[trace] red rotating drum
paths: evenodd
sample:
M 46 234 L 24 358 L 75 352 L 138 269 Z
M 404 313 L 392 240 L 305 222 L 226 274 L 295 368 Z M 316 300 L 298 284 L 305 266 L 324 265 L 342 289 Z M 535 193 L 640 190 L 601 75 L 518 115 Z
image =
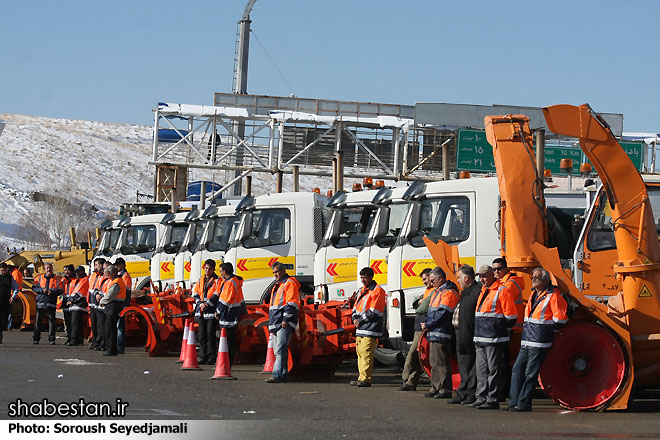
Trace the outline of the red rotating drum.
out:
M 539 380 L 543 389 L 554 401 L 567 408 L 578 410 L 596 409 L 605 405 L 616 395 L 624 381 L 626 366 L 626 360 L 622 345 L 611 331 L 595 323 L 578 321 L 570 323 L 555 335 L 552 347 L 548 353 L 539 374 Z

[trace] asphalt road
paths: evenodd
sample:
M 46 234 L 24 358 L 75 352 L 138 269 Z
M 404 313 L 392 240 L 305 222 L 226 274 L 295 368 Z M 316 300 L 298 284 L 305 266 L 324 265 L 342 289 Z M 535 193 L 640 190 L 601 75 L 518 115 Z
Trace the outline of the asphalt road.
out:
M 124 356 L 109 358 L 87 348 L 63 346 L 60 338 L 55 346 L 31 344 L 31 333 L 5 332 L 4 342 L 0 347 L 0 419 L 9 420 L 8 405 L 20 398 L 25 402 L 40 402 L 45 398 L 52 402 L 96 401 L 115 402 L 118 398 L 128 403 L 125 419 L 162 420 L 233 420 L 239 437 L 264 438 L 401 438 L 421 437 L 465 438 L 660 438 L 660 392 L 643 392 L 627 411 L 598 413 L 566 411 L 539 394 L 532 413 L 511 413 L 495 410 L 487 411 L 446 404 L 441 400 L 422 398 L 426 385 L 413 392 L 399 392 L 400 374 L 390 369 L 376 369 L 374 387 L 358 389 L 347 384 L 355 376 L 355 362 L 345 362 L 333 378 L 291 382 L 286 384 L 265 384 L 260 365 L 235 365 L 232 371 L 236 381 L 210 381 L 215 367 L 204 365 L 202 371 L 182 371 L 176 357 L 149 358 L 141 348 L 129 348 Z

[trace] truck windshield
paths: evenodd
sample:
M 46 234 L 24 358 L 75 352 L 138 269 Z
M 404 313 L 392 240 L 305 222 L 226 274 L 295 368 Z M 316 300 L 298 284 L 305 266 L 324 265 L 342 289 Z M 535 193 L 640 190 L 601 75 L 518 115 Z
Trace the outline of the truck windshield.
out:
M 188 223 L 176 223 L 167 226 L 164 236 L 164 240 L 163 251 L 168 254 L 173 254 L 177 252 L 180 248 L 182 244 L 186 234 L 188 227 Z
M 108 256 L 112 254 L 112 252 L 116 250 L 117 246 L 117 242 L 121 233 L 121 229 L 109 229 L 103 231 L 98 250 L 100 254 Z
M 374 206 L 367 206 L 363 207 L 353 207 L 335 210 L 333 213 L 334 221 L 340 223 L 339 233 L 333 235 L 330 239 L 332 243 L 336 248 L 361 247 L 365 241 L 373 223 L 377 210 Z
M 455 243 L 464 241 L 468 239 L 470 230 L 470 205 L 468 197 L 443 197 L 441 198 L 430 198 L 423 201 L 421 205 L 421 215 L 419 228 L 415 231 L 412 231 L 411 243 L 413 247 L 421 247 L 426 246 L 422 238 L 425 236 L 434 241 L 441 239 L 447 243 Z
M 389 209 L 389 219 L 387 227 L 387 234 L 377 238 L 377 243 L 379 247 L 388 248 L 393 246 L 400 232 L 406 217 L 408 210 L 408 204 L 404 202 L 391 204 L 387 209 Z
M 251 235 L 243 241 L 243 245 L 247 248 L 251 248 L 284 244 L 288 242 L 290 238 L 290 233 L 291 215 L 289 209 L 283 208 L 270 209 L 256 210 L 252 212 L 252 216 Z M 312 213 L 309 212 L 310 224 L 312 220 Z
M 608 200 L 607 194 L 602 188 L 598 198 L 597 206 L 594 207 L 593 221 L 589 224 L 589 230 L 587 234 L 587 248 L 591 251 L 602 251 L 616 248 L 616 244 L 613 226 L 612 212 Z M 656 231 L 660 231 L 660 187 L 647 185 L 647 189 L 653 213 L 656 220 Z
M 218 217 L 209 221 L 209 237 L 211 237 L 210 241 L 208 242 L 207 249 L 213 252 L 222 251 L 226 251 L 229 247 L 231 243 L 231 240 L 235 234 L 239 220 L 238 216 L 227 216 L 225 217 Z
M 179 252 L 183 252 L 188 250 L 195 251 L 199 243 L 205 227 L 207 222 L 206 220 L 196 220 L 189 224 L 182 245 L 179 250 Z
M 156 226 L 152 225 L 138 225 L 134 226 L 130 226 L 124 230 L 124 235 L 123 244 L 121 248 L 121 252 L 128 255 L 133 254 L 149 252 L 154 252 L 156 245 Z

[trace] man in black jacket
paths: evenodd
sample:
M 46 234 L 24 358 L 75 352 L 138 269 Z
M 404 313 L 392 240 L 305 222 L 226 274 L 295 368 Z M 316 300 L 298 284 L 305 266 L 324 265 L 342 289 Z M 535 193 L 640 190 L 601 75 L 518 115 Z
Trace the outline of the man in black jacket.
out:
M 10 272 L 9 267 L 6 263 L 2 262 L 0 265 L 0 344 L 2 343 L 3 335 L 3 331 L 7 329 L 8 318 L 10 311 L 10 304 L 12 300 L 12 292 L 16 283 Z
M 456 350 L 458 367 L 461 378 L 461 383 L 454 398 L 446 402 L 450 404 L 460 404 L 467 405 L 475 402 L 476 380 L 476 372 L 475 367 L 476 353 L 473 339 L 474 335 L 475 310 L 481 287 L 475 280 L 474 269 L 468 265 L 462 265 L 457 272 L 457 280 L 461 290 L 461 295 L 453 316 L 453 323 L 456 335 Z M 481 266 L 479 274 L 488 270 L 488 266 Z

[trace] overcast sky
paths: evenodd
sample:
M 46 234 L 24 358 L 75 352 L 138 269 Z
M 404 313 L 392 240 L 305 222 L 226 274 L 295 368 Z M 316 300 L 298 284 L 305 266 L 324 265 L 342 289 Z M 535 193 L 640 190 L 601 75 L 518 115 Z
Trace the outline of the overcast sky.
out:
M 657 24 L 660 13 L 660 1 L 558 0 L 544 2 L 337 0 L 333 1 L 257 0 L 252 13 L 248 90 L 252 94 L 379 102 L 411 105 L 418 102 L 543 106 L 560 103 L 579 104 L 588 102 L 599 112 L 624 113 L 624 131 L 660 132 L 660 31 Z M 37 1 L 3 2 L 1 15 L 0 112 L 152 125 L 152 108 L 160 101 L 194 104 L 212 104 L 213 92 L 231 92 L 236 26 L 247 0 L 167 1 Z

